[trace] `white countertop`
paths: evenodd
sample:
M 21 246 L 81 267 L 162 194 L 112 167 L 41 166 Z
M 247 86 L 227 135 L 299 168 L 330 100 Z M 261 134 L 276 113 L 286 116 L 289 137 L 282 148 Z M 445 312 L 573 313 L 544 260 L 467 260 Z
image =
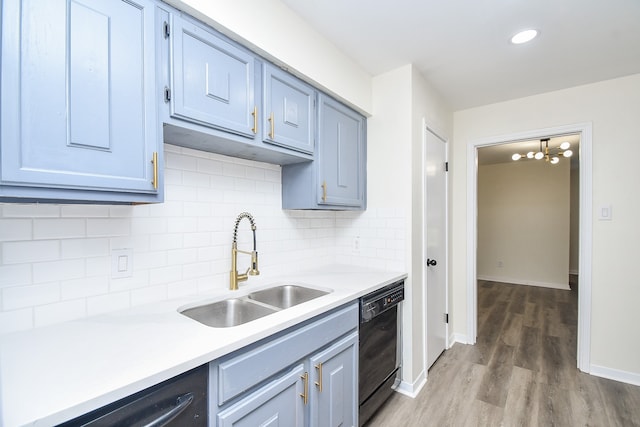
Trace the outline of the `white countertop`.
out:
M 405 278 L 407 274 L 344 266 L 326 266 L 321 269 L 274 277 L 263 274 L 241 283 L 239 291 L 222 290 L 208 294 L 177 299 L 8 335 L 0 336 L 0 426 L 51 426 L 71 419 L 151 386 L 341 305 L 397 280 Z M 334 292 L 316 299 L 232 328 L 214 328 L 203 325 L 178 313 L 177 308 L 196 302 L 208 302 L 245 294 L 284 282 L 291 282 Z

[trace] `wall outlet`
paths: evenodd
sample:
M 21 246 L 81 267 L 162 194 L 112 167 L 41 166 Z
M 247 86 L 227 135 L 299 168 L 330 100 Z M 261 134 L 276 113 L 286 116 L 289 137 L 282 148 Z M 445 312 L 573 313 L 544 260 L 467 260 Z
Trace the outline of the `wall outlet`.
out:
M 111 278 L 122 278 L 131 277 L 133 273 L 133 250 L 129 248 L 124 249 L 113 249 L 111 252 Z
M 355 254 L 359 254 L 360 252 L 360 238 L 359 236 L 355 236 L 353 239 L 352 244 L 352 253 Z
M 497 267 L 499 268 L 503 268 L 503 261 L 499 260 L 497 263 Z

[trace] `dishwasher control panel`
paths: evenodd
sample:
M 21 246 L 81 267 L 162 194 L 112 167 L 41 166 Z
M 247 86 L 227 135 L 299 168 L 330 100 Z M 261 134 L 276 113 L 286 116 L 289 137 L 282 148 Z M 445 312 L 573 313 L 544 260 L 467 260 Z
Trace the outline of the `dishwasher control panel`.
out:
M 364 296 L 360 299 L 361 317 L 361 322 L 367 322 L 376 316 L 393 307 L 397 306 L 404 298 L 404 281 L 400 281 Z

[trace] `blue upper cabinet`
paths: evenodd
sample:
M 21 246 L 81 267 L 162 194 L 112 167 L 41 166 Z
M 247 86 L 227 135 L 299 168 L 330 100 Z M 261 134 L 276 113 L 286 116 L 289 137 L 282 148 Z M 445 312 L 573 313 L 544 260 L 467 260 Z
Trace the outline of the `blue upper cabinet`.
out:
M 213 31 L 184 19 L 178 15 L 173 15 L 171 52 L 172 75 L 171 112 L 172 116 L 210 127 L 236 133 L 253 138 L 257 132 L 258 114 L 254 96 L 255 89 L 254 56 L 217 36 Z
M 265 64 L 263 74 L 263 82 L 264 92 L 262 114 L 262 133 L 264 142 L 288 148 L 309 154 L 314 154 L 315 106 L 316 92 L 313 88 L 287 73 L 269 64 Z
M 320 99 L 319 128 L 319 140 L 318 161 L 319 165 L 318 182 L 322 189 L 317 196 L 318 205 L 328 205 L 364 207 L 365 156 L 364 119 L 361 115 L 330 98 L 323 95 Z
M 71 200 L 137 202 L 161 201 L 161 154 L 157 110 L 155 62 L 155 4 L 151 1 L 76 0 L 72 1 L 3 0 L 2 4 L 1 133 L 0 200 Z
M 321 93 L 318 98 L 318 131 L 316 156 L 313 162 L 285 165 L 282 169 L 282 208 L 287 209 L 365 210 L 366 206 L 366 153 L 365 118 L 353 110 Z

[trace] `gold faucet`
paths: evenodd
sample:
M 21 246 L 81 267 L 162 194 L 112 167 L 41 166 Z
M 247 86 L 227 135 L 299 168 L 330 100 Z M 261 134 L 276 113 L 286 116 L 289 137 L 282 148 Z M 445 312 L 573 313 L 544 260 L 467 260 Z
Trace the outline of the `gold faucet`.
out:
M 249 275 L 255 276 L 260 274 L 258 268 L 258 254 L 256 248 L 256 227 L 254 219 L 252 215 L 246 212 L 242 212 L 238 216 L 236 220 L 234 229 L 232 247 L 230 282 L 230 290 L 238 290 L 238 283 L 247 280 Z M 253 235 L 253 249 L 251 252 L 239 250 L 237 248 L 237 233 L 239 224 L 243 218 L 247 218 L 250 222 Z M 237 270 L 237 256 L 238 252 L 251 255 L 251 265 L 244 274 L 239 274 Z

